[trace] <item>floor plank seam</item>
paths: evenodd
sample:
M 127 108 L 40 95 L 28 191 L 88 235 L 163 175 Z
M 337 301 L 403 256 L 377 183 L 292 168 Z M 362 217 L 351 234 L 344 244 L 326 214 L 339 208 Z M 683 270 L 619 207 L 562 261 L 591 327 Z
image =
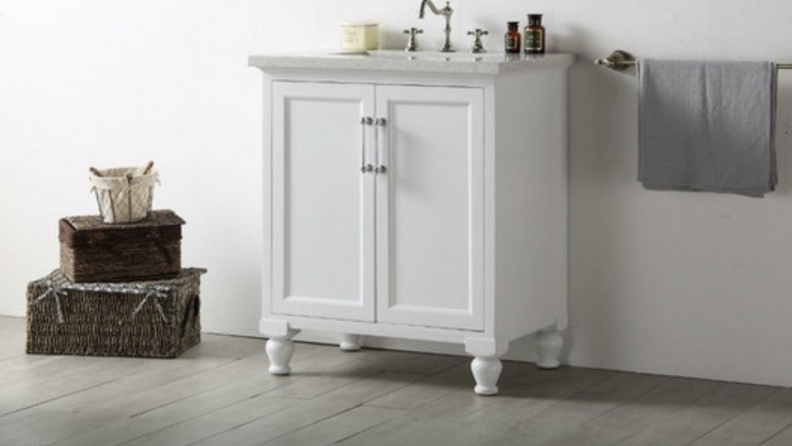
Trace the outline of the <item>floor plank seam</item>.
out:
M 750 411 L 769 399 L 774 395 L 774 392 L 768 392 L 768 394 L 763 397 L 753 404 L 747 407 L 744 407 L 740 412 L 736 412 L 726 419 L 720 423 L 703 433 L 699 436 L 683 446 L 690 446 L 694 444 L 740 416 L 745 413 Z M 782 428 L 781 431 L 782 431 L 786 428 Z M 792 423 L 788 426 L 792 425 Z
M 274 437 L 267 440 L 263 443 L 260 443 L 259 446 L 263 446 L 269 443 L 271 443 L 281 438 L 303 431 L 332 418 L 342 415 L 358 408 L 362 407 L 362 404 L 358 404 L 343 410 L 328 415 L 320 419 L 315 420 L 312 422 L 295 430 Z
M 144 437 L 152 435 L 160 431 L 172 428 L 180 424 L 186 423 L 194 420 L 231 407 L 245 401 L 251 400 L 262 396 L 282 386 L 277 386 L 275 388 L 239 399 L 220 406 L 215 407 L 208 411 L 199 413 L 170 424 L 128 440 L 115 446 L 121 446 L 132 442 Z M 253 422 L 257 420 L 277 413 L 289 407 L 284 408 L 251 420 L 248 422 Z M 250 423 L 244 423 L 220 433 L 229 431 Z M 284 399 L 292 399 L 296 402 L 301 401 L 297 399 L 286 397 L 277 397 Z M 195 442 L 203 441 L 213 436 L 210 436 Z M 190 396 L 181 400 L 184 401 L 194 397 Z M 218 390 L 215 388 L 208 391 Z M 193 396 L 199 396 L 202 394 L 197 394 Z M 163 408 L 171 404 L 160 407 Z
M 362 435 L 376 428 L 381 426 L 391 420 L 387 420 L 380 423 L 371 426 L 358 432 L 352 434 L 340 439 L 326 445 L 324 446 L 329 446 L 341 444 L 357 436 Z M 406 415 L 401 415 L 404 416 Z
M 267 393 L 267 391 L 251 396 L 249 396 L 212 409 L 205 412 L 198 413 L 194 415 L 175 422 L 146 433 L 135 437 L 115 446 L 122 446 L 136 441 L 142 438 L 150 436 L 167 429 L 170 429 L 181 424 L 187 423 L 202 417 L 204 417 L 236 405 L 243 401 L 250 400 L 261 396 Z M 253 422 L 257 420 L 274 414 L 286 409 L 287 407 L 267 414 L 249 421 L 248 423 L 244 423 L 222 432 L 221 433 L 229 431 Z M 214 437 L 210 436 L 196 441 L 190 444 L 196 443 Z M 290 398 L 278 397 L 281 398 L 288 399 Z
M 350 386 L 356 385 L 358 382 L 366 380 L 385 372 L 382 370 L 378 370 L 368 374 L 360 376 L 356 376 L 353 381 L 341 385 L 337 387 L 330 388 L 324 391 L 305 398 L 293 397 L 295 399 L 306 402 L 322 397 L 328 394 Z
M 600 379 L 593 382 L 587 387 L 571 393 L 565 396 L 558 397 L 555 402 L 540 410 L 526 418 L 520 420 L 520 423 L 524 423 L 527 421 L 538 417 L 548 410 L 552 409 L 561 404 L 572 399 L 573 397 L 586 392 L 608 380 L 613 378 L 619 374 L 617 371 L 608 375 L 604 376 Z M 484 409 L 486 405 L 473 412 L 474 413 Z
M 103 382 L 76 390 L 65 394 L 59 395 L 56 397 L 41 401 L 31 405 L 0 414 L 0 418 L 16 414 L 46 404 L 65 398 L 78 394 L 85 391 L 91 390 L 95 388 L 100 387 L 112 382 L 116 381 L 116 379 L 111 379 Z
M 631 397 L 624 400 L 610 409 L 588 420 L 581 425 L 585 427 L 590 427 L 590 423 L 592 423 L 601 418 L 607 416 L 615 411 L 620 409 L 623 406 L 631 403 L 651 392 L 664 385 L 668 383 L 674 379 L 673 377 L 663 377 L 666 379 L 659 380 L 657 384 L 649 387 L 642 392 L 636 394 Z
M 784 427 L 763 441 L 758 445 L 756 446 L 762 446 L 767 444 L 771 441 L 783 434 L 783 433 L 792 429 L 792 421 L 791 421 Z
M 418 372 L 408 372 L 410 373 L 414 373 L 419 375 L 423 375 L 428 377 L 433 376 L 439 375 L 452 369 L 463 365 L 464 359 L 465 358 L 459 357 L 460 361 L 456 363 L 447 366 L 431 372 L 422 373 Z M 416 362 L 421 359 L 419 358 L 412 362 Z M 409 366 L 409 363 L 404 365 Z M 450 356 L 449 354 L 445 356 Z
M 638 432 L 631 432 L 630 434 L 614 443 L 610 446 L 617 446 L 626 442 L 631 439 L 635 437 L 640 433 Z
M 222 409 L 218 408 L 210 411 L 187 418 L 163 427 L 128 440 L 113 446 L 123 446 L 137 441 L 142 438 L 151 436 L 157 433 L 194 420 L 203 417 Z M 190 446 L 225 434 L 267 417 L 288 409 L 288 407 L 283 408 L 259 417 L 257 417 L 237 425 L 232 426 L 229 428 L 200 439 L 198 439 L 182 446 Z M 237 403 L 224 406 L 223 408 L 227 408 Z
M 218 384 L 218 386 L 209 388 L 201 392 L 189 395 L 149 409 L 129 415 L 131 419 L 163 408 L 187 399 L 216 390 L 218 388 L 229 384 Z M 182 381 L 192 379 L 201 375 L 202 374 L 215 371 L 223 367 L 234 364 L 241 359 L 237 359 L 237 360 L 204 370 L 194 375 L 187 375 L 173 381 L 169 381 L 155 387 L 159 388 L 180 383 Z
M 252 419 L 240 424 L 231 427 L 220 432 L 217 432 L 211 435 L 184 445 L 185 446 L 190 446 L 210 440 L 222 436 L 268 417 L 278 414 L 292 408 L 288 406 L 256 418 Z M 318 421 L 317 422 L 334 417 L 336 414 L 334 413 Z M 270 439 L 265 442 L 269 442 L 274 439 Z M 257 445 L 262 445 L 266 443 L 260 443 Z M 308 426 L 315 424 L 317 423 L 312 423 Z M 122 444 L 117 446 L 123 446 Z M 222 442 L 217 444 L 222 444 Z
M 370 402 L 375 400 L 381 398 L 385 397 L 403 389 L 415 383 L 416 382 L 407 382 L 402 385 L 387 392 L 380 395 L 374 396 L 362 402 L 361 405 L 368 407 L 374 408 L 389 409 L 394 409 L 391 407 L 381 406 L 374 404 L 369 404 Z
M 396 409 L 393 407 L 387 406 L 385 405 L 369 404 L 370 402 L 387 396 L 397 392 L 409 386 L 422 383 L 426 383 L 437 375 L 422 375 L 422 378 L 412 381 L 403 383 L 403 385 L 393 389 L 383 394 L 371 398 L 362 403 L 364 405 L 368 407 L 386 409 Z M 448 392 L 450 393 L 438 395 L 437 397 L 426 402 L 422 405 L 412 409 L 415 410 L 440 400 L 453 392 Z M 430 381 L 428 384 L 432 384 Z
M 19 358 L 27 355 L 23 350 L 22 352 L 8 356 L 0 357 L 0 365 L 2 365 L 2 362 L 10 360 Z

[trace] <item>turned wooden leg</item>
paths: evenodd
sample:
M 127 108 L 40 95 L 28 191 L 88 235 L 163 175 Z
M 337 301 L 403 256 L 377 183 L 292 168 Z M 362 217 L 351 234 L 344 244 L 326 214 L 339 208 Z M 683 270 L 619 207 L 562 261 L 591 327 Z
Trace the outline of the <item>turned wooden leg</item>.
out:
M 502 364 L 499 358 L 494 356 L 487 357 L 475 357 L 471 363 L 471 370 L 476 383 L 474 390 L 475 393 L 481 395 L 496 395 L 498 391 L 497 383 L 502 370 Z
M 465 338 L 465 348 L 466 352 L 474 357 L 471 363 L 471 371 L 476 383 L 474 390 L 475 393 L 481 395 L 496 395 L 498 391 L 497 383 L 502 370 L 502 364 L 499 358 L 504 354 L 508 348 L 508 342 L 496 338 L 480 337 Z
M 342 351 L 352 352 L 361 350 L 361 343 L 362 337 L 358 335 L 348 334 L 344 334 L 340 343 L 339 346 Z
M 560 331 L 553 329 L 539 331 L 536 338 L 536 345 L 538 358 L 537 367 L 544 369 L 557 369 L 560 365 L 559 359 L 563 344 L 563 337 Z
M 290 374 L 291 370 L 289 363 L 294 352 L 294 346 L 290 336 L 276 336 L 270 338 L 266 344 L 266 351 L 270 364 L 269 369 L 269 373 L 275 375 L 286 375 Z

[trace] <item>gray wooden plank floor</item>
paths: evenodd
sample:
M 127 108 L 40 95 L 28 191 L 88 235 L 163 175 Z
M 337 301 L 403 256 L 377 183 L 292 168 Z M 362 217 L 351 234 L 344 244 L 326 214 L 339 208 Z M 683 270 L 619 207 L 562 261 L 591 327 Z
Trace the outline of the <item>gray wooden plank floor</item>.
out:
M 553 371 L 540 371 L 530 364 L 506 362 L 497 397 L 475 396 L 467 358 L 377 350 L 346 353 L 334 347 L 298 343 L 291 377 L 274 377 L 267 374 L 264 340 L 205 334 L 201 344 L 174 360 L 25 355 L 25 319 L 0 316 L 0 446 L 43 445 L 74 446 L 223 445 L 314 446 L 479 445 L 706 446 L 792 445 L 792 389 L 566 367 Z

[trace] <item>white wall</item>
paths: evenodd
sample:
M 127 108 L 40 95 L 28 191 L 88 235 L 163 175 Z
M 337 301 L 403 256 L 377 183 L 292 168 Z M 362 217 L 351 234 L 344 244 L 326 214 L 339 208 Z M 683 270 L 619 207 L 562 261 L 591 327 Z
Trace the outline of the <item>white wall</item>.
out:
M 161 171 L 162 185 L 156 191 L 155 206 L 174 209 L 188 221 L 183 246 L 183 264 L 205 266 L 203 322 L 208 331 L 256 334 L 259 310 L 260 206 L 260 74 L 245 65 L 248 54 L 337 46 L 340 21 L 371 18 L 380 22 L 385 46 L 402 46 L 401 28 L 418 25 L 426 29 L 421 42 L 426 48 L 440 44 L 442 23 L 435 17 L 417 21 L 419 1 L 353 0 L 233 1 L 213 0 L 0 0 L 0 314 L 25 315 L 25 283 L 45 274 L 58 265 L 57 221 L 61 216 L 96 213 L 87 180 L 87 166 L 139 165 L 152 158 Z M 760 0 L 747 5 L 736 0 L 667 0 L 663 2 L 637 2 L 629 0 L 452 0 L 455 44 L 468 46 L 464 31 L 478 26 L 491 30 L 486 46 L 498 49 L 507 19 L 525 21 L 525 12 L 544 11 L 551 50 L 577 53 L 580 58 L 571 75 L 571 329 L 566 359 L 570 364 L 792 386 L 792 273 L 792 187 L 790 161 L 792 74 L 782 73 L 778 127 L 781 190 L 762 200 L 720 195 L 644 191 L 636 181 L 637 88 L 634 76 L 594 67 L 590 61 L 620 47 L 647 57 L 792 61 L 791 2 Z M 532 358 L 528 340 L 513 344 L 511 357 Z

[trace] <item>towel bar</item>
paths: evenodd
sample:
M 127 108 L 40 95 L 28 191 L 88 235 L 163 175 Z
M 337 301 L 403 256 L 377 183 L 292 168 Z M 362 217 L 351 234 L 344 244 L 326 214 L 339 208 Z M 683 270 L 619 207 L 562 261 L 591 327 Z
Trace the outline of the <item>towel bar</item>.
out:
M 632 66 L 636 66 L 636 60 L 634 56 L 629 53 L 622 50 L 616 50 L 606 57 L 597 59 L 596 58 L 595 63 L 617 71 L 623 71 Z M 792 69 L 792 63 L 779 63 L 775 65 L 776 69 Z
M 615 50 L 608 56 L 604 58 L 595 59 L 595 63 L 617 71 L 623 71 L 636 64 L 636 60 L 634 56 L 622 50 Z

